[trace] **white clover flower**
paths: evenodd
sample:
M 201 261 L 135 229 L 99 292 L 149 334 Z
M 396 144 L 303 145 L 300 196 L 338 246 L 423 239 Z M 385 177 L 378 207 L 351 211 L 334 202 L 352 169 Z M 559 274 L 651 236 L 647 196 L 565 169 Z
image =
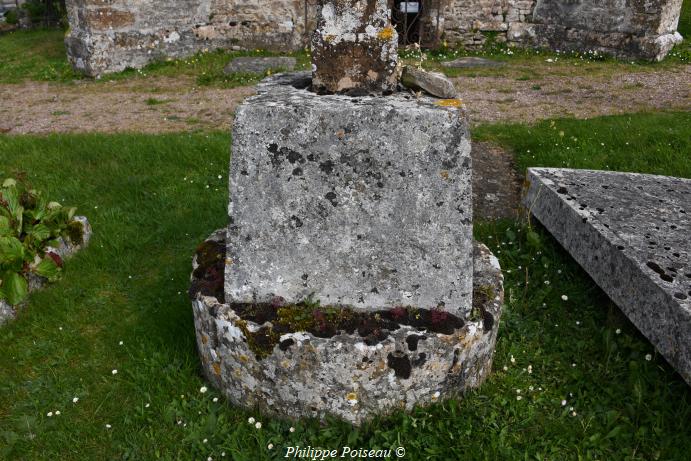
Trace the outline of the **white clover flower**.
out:
M 119 341 L 119 345 L 122 346 L 124 343 L 124 341 Z
M 512 355 L 511 354 L 510 360 L 512 364 L 515 364 L 516 362 L 515 357 Z
M 528 387 L 529 391 L 533 391 L 534 389 L 534 388 L 532 385 Z
M 79 398 L 78 397 L 74 397 L 72 400 L 72 401 L 75 405 L 79 400 Z
M 568 301 L 568 296 L 566 295 L 562 295 L 561 298 L 564 301 Z
M 256 420 L 255 419 L 254 417 L 250 417 L 249 419 L 248 417 L 248 423 L 250 424 L 254 424 Z
M 517 394 L 520 394 L 521 393 L 521 389 L 517 389 L 515 390 Z
M 576 367 L 576 363 L 572 363 L 572 367 Z
M 561 406 L 566 406 L 567 402 L 566 400 L 562 400 L 561 402 Z
M 289 432 L 293 433 L 295 432 L 295 428 L 291 426 L 289 429 Z
M 225 457 L 226 455 L 225 451 L 224 453 L 223 451 L 221 454 L 222 457 Z
M 621 329 L 617 328 L 619 329 L 616 329 L 615 333 L 618 335 L 621 334 Z
M 508 367 L 507 366 L 503 366 L 503 370 L 506 371 L 508 370 Z
M 115 375 L 119 372 L 118 371 L 117 369 L 113 369 L 111 373 L 113 374 L 111 375 Z
M 55 415 L 59 416 L 61 413 L 58 409 L 56 412 L 55 410 Z
M 268 451 L 269 450 L 272 450 L 274 447 L 275 446 L 271 443 L 270 442 L 267 446 Z
M 577 415 L 576 411 L 572 411 L 571 414 L 572 417 L 575 417 Z
M 53 412 L 51 411 L 46 414 L 47 417 L 51 417 L 53 416 Z
M 109 424 L 105 424 L 106 429 L 110 429 L 113 427 Z
M 213 459 L 210 455 L 207 459 L 207 461 L 213 461 Z
M 260 422 L 256 422 L 255 424 L 255 428 L 257 429 L 261 429 L 262 425 L 262 423 Z
M 202 443 L 206 444 L 208 441 L 208 439 L 206 438 L 204 439 L 203 439 Z
M 528 365 L 527 369 L 528 373 L 528 374 L 532 374 L 532 369 L 533 371 L 532 365 Z
M 574 411 L 574 407 L 572 405 L 569 409 L 569 411 Z
M 206 386 L 202 386 L 199 390 L 200 393 L 206 393 L 208 389 L 207 388 Z
M 211 400 L 215 403 L 216 401 L 217 403 L 219 399 L 217 398 L 219 397 L 215 397 Z
M 523 400 L 521 399 L 524 398 L 520 395 L 519 395 L 516 397 L 517 401 Z
M 651 361 L 652 359 L 652 355 L 650 354 L 646 354 L 645 359 L 647 361 Z

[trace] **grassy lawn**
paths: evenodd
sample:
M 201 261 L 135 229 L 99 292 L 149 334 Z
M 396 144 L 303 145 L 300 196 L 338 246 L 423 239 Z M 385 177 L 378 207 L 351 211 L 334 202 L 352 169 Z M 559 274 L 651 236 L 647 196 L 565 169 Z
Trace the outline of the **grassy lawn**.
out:
M 492 375 L 486 384 L 460 401 L 450 401 L 408 414 L 398 413 L 357 429 L 340 422 L 284 421 L 231 407 L 213 388 L 203 394 L 190 305 L 186 296 L 193 248 L 211 232 L 226 224 L 228 150 L 229 136 L 220 133 L 204 135 L 108 135 L 0 136 L 0 177 L 26 170 L 35 187 L 88 216 L 95 230 L 91 245 L 68 262 L 65 277 L 55 285 L 31 295 L 28 308 L 0 332 L 0 459 L 226 459 L 249 460 L 283 458 L 286 446 L 387 448 L 405 446 L 408 459 L 686 459 L 691 445 L 691 391 L 552 238 L 538 228 L 536 238 L 522 222 L 477 223 L 476 234 L 494 250 L 506 274 L 506 299 Z M 521 164 L 624 169 L 691 177 L 688 113 L 663 113 L 578 121 L 560 120 L 528 128 L 515 125 L 481 127 L 475 135 L 512 146 Z M 258 430 L 246 421 L 254 417 L 264 425 Z

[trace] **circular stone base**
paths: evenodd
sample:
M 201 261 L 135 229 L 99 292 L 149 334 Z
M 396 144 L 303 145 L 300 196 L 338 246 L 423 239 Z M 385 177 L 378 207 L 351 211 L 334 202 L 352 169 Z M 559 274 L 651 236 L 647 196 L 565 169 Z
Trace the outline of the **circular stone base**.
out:
M 358 425 L 371 417 L 438 401 L 480 385 L 490 372 L 503 299 L 503 277 L 497 260 L 485 246 L 474 242 L 474 290 L 473 309 L 469 319 L 459 319 L 443 312 L 398 308 L 371 314 L 347 310 L 351 322 L 360 322 L 350 328 L 328 328 L 276 333 L 269 310 L 278 311 L 281 305 L 265 306 L 257 311 L 246 305 L 231 306 L 223 302 L 223 265 L 225 261 L 225 230 L 218 230 L 200 246 L 194 259 L 191 294 L 197 341 L 206 377 L 235 404 L 247 407 L 258 407 L 263 411 L 285 417 L 323 417 L 333 415 Z M 330 308 L 306 305 L 316 317 Z M 365 323 L 374 327 L 362 328 Z

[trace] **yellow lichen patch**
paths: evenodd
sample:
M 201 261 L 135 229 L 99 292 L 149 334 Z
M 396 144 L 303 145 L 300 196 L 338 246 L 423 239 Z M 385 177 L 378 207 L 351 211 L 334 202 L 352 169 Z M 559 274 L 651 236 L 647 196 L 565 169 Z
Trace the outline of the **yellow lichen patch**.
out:
M 379 31 L 378 36 L 379 39 L 383 41 L 387 41 L 393 38 L 394 32 L 394 28 L 391 26 L 389 26 Z
M 461 99 L 444 99 L 437 101 L 435 104 L 442 107 L 460 107 L 464 104 L 463 103 Z
M 233 262 L 232 258 L 226 258 L 225 261 L 226 265 L 230 265 L 234 263 Z
M 202 334 L 202 344 L 205 345 L 208 343 L 208 336 L 206 334 Z
M 221 372 L 221 367 L 219 363 L 213 363 L 212 367 L 214 372 L 217 376 L 220 376 Z
M 445 180 L 448 180 L 449 178 L 449 172 L 447 170 L 443 170 L 440 172 L 440 176 Z
M 324 41 L 328 43 L 332 42 L 336 37 L 335 35 L 327 35 L 324 37 Z
M 245 363 L 248 362 L 249 358 L 245 355 L 243 354 L 239 356 L 240 361 L 245 362 Z
M 347 394 L 346 399 L 350 401 L 356 401 L 357 399 L 357 394 L 353 392 Z

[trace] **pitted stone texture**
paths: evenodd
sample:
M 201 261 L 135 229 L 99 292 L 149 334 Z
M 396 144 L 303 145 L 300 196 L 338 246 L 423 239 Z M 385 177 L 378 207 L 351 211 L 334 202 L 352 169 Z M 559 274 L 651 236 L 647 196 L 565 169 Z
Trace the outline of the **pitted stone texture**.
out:
M 320 0 L 321 8 L 317 27 L 312 40 L 313 89 L 320 93 L 377 94 L 393 92 L 396 88 L 397 80 L 397 58 L 398 36 L 390 21 L 391 11 L 388 6 L 388 0 Z
M 82 223 L 84 232 L 82 244 L 77 245 L 68 240 L 60 237 L 60 244 L 57 248 L 47 247 L 46 251 L 54 252 L 64 259 L 72 255 L 81 249 L 87 246 L 92 234 L 92 229 L 86 217 L 82 216 L 74 216 L 74 220 Z M 0 326 L 16 317 L 18 308 L 21 308 L 22 304 L 18 306 L 12 306 L 3 300 L 0 300 Z M 29 291 L 33 291 L 39 289 L 45 285 L 46 279 L 32 274 L 28 279 L 28 287 Z
M 226 299 L 230 302 L 269 302 L 276 296 L 295 304 L 312 294 L 324 305 L 346 305 L 358 308 L 379 309 L 403 305 L 429 309 L 439 307 L 462 318 L 470 309 L 472 284 L 472 210 L 470 142 L 464 109 L 438 106 L 433 98 L 414 98 L 404 92 L 385 97 L 320 96 L 292 85 L 307 87 L 310 77 L 305 73 L 275 76 L 258 86 L 259 95 L 248 99 L 236 112 L 230 178 L 229 269 L 226 274 Z
M 530 186 L 525 202 L 526 206 L 571 254 L 638 328 L 691 385 L 691 180 L 660 176 L 598 171 L 534 168 L 527 173 Z
M 503 300 L 503 279 L 498 262 L 485 246 L 476 243 L 474 247 L 474 285 L 476 293 L 492 293 L 492 298 L 483 297 L 477 306 L 482 313 L 482 319 L 469 321 L 449 335 L 430 333 L 402 325 L 376 346 L 368 346 L 358 334 L 341 333 L 329 338 L 320 338 L 304 331 L 283 335 L 282 340 L 292 339 L 294 343 L 284 351 L 277 345 L 268 357 L 258 360 L 250 349 L 242 330 L 255 331 L 261 326 L 246 320 L 238 327 L 239 318 L 229 305 L 219 303 L 216 298 L 197 295 L 192 302 L 197 340 L 204 373 L 208 380 L 225 394 L 232 403 L 249 408 L 258 407 L 263 411 L 287 418 L 336 416 L 358 425 L 372 417 L 402 409 L 409 410 L 416 405 L 425 405 L 458 395 L 481 384 L 490 372 Z M 408 377 L 399 376 L 391 366 L 405 364 Z M 216 241 L 224 240 L 224 231 L 219 231 L 210 238 Z M 414 347 L 409 345 L 411 336 L 417 336 Z

